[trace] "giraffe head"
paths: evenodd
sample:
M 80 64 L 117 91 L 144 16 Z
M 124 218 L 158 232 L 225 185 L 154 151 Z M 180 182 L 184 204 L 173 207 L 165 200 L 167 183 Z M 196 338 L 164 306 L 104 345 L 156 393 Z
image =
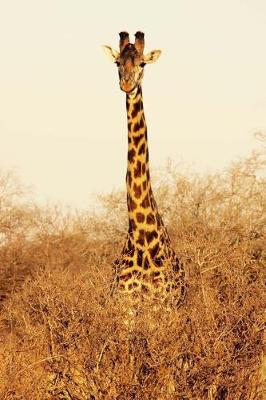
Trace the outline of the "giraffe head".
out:
M 115 50 L 109 46 L 103 46 L 104 49 L 113 62 L 115 62 L 118 68 L 119 75 L 120 85 L 121 90 L 127 93 L 133 92 L 141 83 L 143 76 L 144 72 L 144 68 L 146 64 L 156 62 L 162 52 L 159 50 L 154 50 L 144 56 L 144 33 L 138 31 L 135 35 L 135 44 L 130 43 L 129 38 L 129 34 L 126 32 L 120 32 L 119 52 Z

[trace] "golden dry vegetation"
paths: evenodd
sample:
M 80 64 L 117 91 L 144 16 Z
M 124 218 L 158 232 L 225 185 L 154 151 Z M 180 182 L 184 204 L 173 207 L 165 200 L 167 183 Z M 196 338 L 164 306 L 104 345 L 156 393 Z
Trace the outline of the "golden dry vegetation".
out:
M 147 300 L 136 305 L 136 314 L 128 326 L 127 297 L 111 296 L 112 262 L 120 252 L 127 229 L 125 193 L 115 193 L 99 197 L 101 209 L 98 214 L 79 212 L 66 214 L 57 207 L 42 209 L 33 204 L 12 174 L 1 172 L 0 178 L 0 400 L 114 400 L 148 400 L 223 399 L 238 400 L 263 399 L 262 372 L 265 295 L 265 237 L 266 189 L 261 170 L 264 166 L 263 151 L 253 153 L 245 160 L 239 161 L 222 173 L 205 176 L 178 173 L 170 164 L 154 184 L 155 195 L 176 250 L 186 269 L 188 285 L 188 293 L 184 305 L 178 310 L 166 308 L 163 304 L 155 307 Z

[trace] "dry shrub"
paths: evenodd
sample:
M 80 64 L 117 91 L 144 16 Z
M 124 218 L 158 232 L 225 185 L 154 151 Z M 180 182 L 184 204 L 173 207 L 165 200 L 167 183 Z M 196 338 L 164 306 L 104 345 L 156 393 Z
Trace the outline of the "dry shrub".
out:
M 1 221 L 10 221 L 1 224 L 2 242 L 0 249 L 1 300 L 0 399 L 13 399 L 78 399 L 82 400 L 141 399 L 171 400 L 178 399 L 262 399 L 261 372 L 265 299 L 265 185 L 260 170 L 263 165 L 260 153 L 253 153 L 247 160 L 238 162 L 222 174 L 199 177 L 194 174 L 188 177 L 177 173 L 175 168 L 169 167 L 160 181 L 156 182 L 156 197 L 165 219 L 175 248 L 187 271 L 188 291 L 185 303 L 178 311 L 149 301 L 133 305 L 127 296 L 111 296 L 110 287 L 113 278 L 111 264 L 120 250 L 127 226 L 124 192 L 101 197 L 102 211 L 98 214 L 64 214 L 57 208 L 44 210 L 17 200 L 8 192 L 1 196 L 9 207 L 1 209 Z

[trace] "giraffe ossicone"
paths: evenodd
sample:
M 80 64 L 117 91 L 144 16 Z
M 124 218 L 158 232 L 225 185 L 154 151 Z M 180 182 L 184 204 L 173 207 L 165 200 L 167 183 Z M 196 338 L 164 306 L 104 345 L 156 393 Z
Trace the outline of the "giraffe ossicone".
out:
M 161 299 L 173 298 L 176 306 L 181 304 L 185 295 L 185 276 L 184 269 L 177 257 L 171 245 L 170 239 L 161 217 L 152 191 L 149 168 L 149 157 L 147 131 L 143 106 L 143 101 L 141 84 L 146 63 L 156 62 L 162 51 L 154 50 L 144 56 L 144 33 L 138 31 L 135 35 L 135 43 L 130 43 L 128 32 L 120 32 L 119 52 L 108 46 L 103 46 L 108 55 L 118 67 L 120 87 L 126 94 L 126 100 L 128 131 L 128 154 L 126 179 L 129 226 L 126 240 L 121 254 L 115 263 L 117 290 L 130 293 L 135 296 L 141 295 L 154 296 Z

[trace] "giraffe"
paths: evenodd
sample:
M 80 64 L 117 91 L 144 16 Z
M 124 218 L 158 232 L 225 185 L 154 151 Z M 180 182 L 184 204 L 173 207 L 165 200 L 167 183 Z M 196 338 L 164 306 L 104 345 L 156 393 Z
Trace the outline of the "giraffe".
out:
M 145 65 L 157 61 L 161 53 L 161 50 L 154 50 L 144 56 L 144 33 L 138 31 L 135 35 L 135 44 L 130 43 L 128 32 L 120 32 L 119 52 L 108 46 L 103 46 L 106 53 L 118 67 L 120 87 L 126 94 L 126 101 L 128 132 L 128 150 L 126 179 L 128 212 L 129 224 L 127 237 L 120 257 L 115 261 L 116 277 L 116 286 L 119 291 L 130 293 L 133 297 L 144 296 L 150 296 L 164 300 L 169 298 L 169 293 L 173 294 L 175 305 L 179 306 L 183 301 L 185 294 L 185 276 L 184 269 L 172 248 L 169 236 L 160 214 L 152 191 L 149 168 L 149 157 L 147 131 L 143 105 L 142 88 L 142 81 Z

